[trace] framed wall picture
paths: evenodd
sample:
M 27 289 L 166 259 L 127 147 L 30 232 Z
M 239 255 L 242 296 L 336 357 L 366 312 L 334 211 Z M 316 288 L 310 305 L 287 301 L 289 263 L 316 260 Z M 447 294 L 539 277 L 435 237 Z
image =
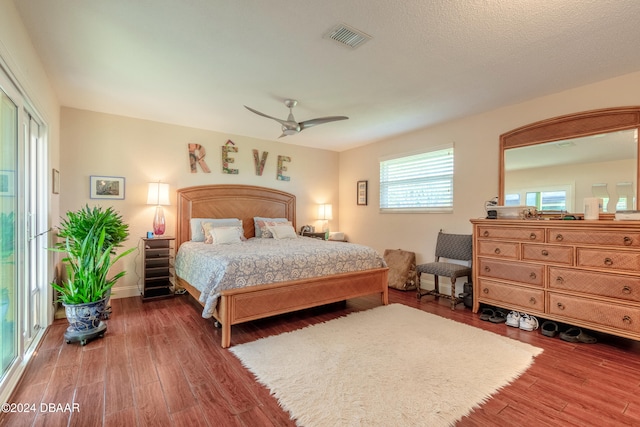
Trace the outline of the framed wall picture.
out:
M 123 200 L 125 197 L 125 177 L 96 176 L 90 176 L 90 199 L 118 199 Z
M 60 190 L 60 173 L 56 168 L 52 169 L 52 193 L 55 194 L 59 194 Z
M 363 180 L 357 182 L 357 205 L 367 205 L 368 201 L 368 182 L 369 181 Z
M 0 170 L 0 196 L 6 196 L 11 197 L 15 196 L 15 172 L 10 170 Z

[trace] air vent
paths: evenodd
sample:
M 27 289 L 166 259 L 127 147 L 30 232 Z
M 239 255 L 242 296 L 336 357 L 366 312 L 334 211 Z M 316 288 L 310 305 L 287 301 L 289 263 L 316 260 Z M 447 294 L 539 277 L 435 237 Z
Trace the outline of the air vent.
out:
M 345 24 L 339 24 L 327 32 L 323 37 L 333 40 L 341 45 L 354 49 L 360 46 L 372 38 L 371 36 L 363 32 Z

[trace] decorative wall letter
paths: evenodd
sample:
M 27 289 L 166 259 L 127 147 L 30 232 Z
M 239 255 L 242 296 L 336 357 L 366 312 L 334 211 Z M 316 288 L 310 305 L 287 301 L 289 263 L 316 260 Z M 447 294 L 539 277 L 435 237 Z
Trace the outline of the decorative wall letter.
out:
M 253 149 L 253 154 L 255 167 L 256 175 L 261 176 L 262 176 L 264 168 L 268 154 L 266 151 L 262 153 L 262 157 L 260 161 L 259 156 L 259 152 L 257 149 Z
M 240 170 L 234 169 L 229 167 L 229 164 L 235 162 L 234 158 L 228 156 L 228 153 L 237 153 L 239 148 L 234 146 L 236 145 L 229 139 L 223 147 L 222 145 L 222 162 L 223 168 L 222 172 L 228 174 L 238 174 Z
M 288 176 L 283 175 L 283 172 L 287 171 L 286 165 L 285 167 L 282 162 L 291 162 L 291 158 L 287 156 L 283 156 L 279 155 L 278 157 L 277 168 L 277 180 L 282 181 L 290 181 L 290 177 Z
M 205 149 L 199 144 L 190 143 L 188 145 L 190 168 L 191 173 L 197 173 L 197 168 L 196 164 L 199 164 L 202 169 L 206 174 L 211 172 L 203 158 L 207 155 L 206 154 Z

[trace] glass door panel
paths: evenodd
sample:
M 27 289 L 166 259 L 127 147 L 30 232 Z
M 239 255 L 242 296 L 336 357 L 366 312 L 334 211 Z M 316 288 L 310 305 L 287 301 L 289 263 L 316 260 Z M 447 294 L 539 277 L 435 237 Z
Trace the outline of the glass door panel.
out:
M 1 88 L 0 91 L 0 154 L 0 219 L 0 378 L 4 378 L 13 362 L 18 356 L 18 280 L 20 256 L 17 247 L 17 220 L 18 216 L 17 181 L 16 174 L 18 170 L 18 108 Z

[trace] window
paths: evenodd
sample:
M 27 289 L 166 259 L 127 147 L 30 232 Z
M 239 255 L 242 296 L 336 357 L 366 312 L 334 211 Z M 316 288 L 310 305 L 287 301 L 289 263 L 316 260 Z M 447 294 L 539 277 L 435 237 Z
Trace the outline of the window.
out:
M 453 173 L 454 149 L 451 145 L 446 147 L 439 147 L 430 151 L 407 156 L 385 159 L 380 161 L 380 211 L 385 212 L 453 212 Z
M 548 211 L 560 211 L 567 210 L 567 206 L 566 202 L 567 198 L 566 191 L 541 191 L 537 192 L 526 192 L 526 206 L 535 206 L 539 210 Z

